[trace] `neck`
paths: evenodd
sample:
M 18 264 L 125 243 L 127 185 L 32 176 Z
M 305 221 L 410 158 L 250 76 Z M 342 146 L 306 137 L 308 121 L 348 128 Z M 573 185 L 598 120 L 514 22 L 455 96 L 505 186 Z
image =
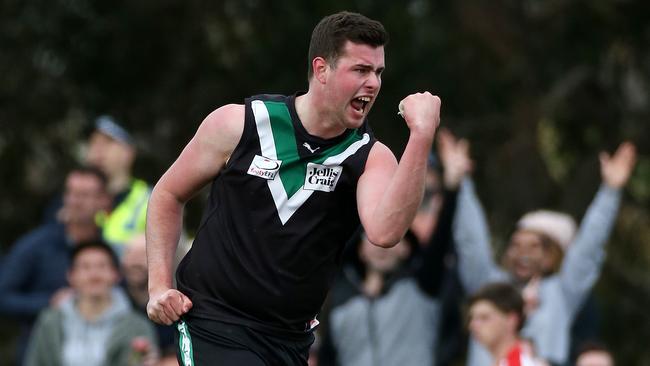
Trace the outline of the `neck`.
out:
M 112 303 L 112 299 L 109 293 L 108 295 L 97 297 L 81 297 L 78 299 L 77 306 L 79 312 L 84 319 L 89 321 L 93 321 L 97 319 L 110 307 Z
M 331 119 L 332 113 L 329 111 L 324 102 L 326 99 L 322 96 L 316 96 L 311 87 L 309 91 L 303 95 L 297 97 L 295 101 L 296 112 L 306 131 L 311 135 L 327 139 L 341 135 L 346 129 L 339 123 Z
M 494 357 L 495 360 L 500 360 L 506 357 L 508 353 L 518 342 L 518 338 L 514 335 L 508 335 L 503 338 L 494 346 L 489 348 L 490 352 Z
M 74 243 L 79 243 L 89 241 L 96 239 L 99 235 L 99 231 L 97 225 L 93 222 L 86 223 L 69 223 L 65 224 L 65 230 L 66 234 L 70 240 Z

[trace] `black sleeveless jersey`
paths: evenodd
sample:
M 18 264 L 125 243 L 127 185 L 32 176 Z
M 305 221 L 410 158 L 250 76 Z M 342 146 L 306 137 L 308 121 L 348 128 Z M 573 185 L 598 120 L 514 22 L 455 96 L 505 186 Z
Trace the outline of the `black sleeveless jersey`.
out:
M 245 100 L 245 124 L 242 137 L 226 165 L 212 184 L 208 203 L 191 250 L 180 264 L 177 273 L 178 289 L 189 297 L 194 304 L 189 316 L 246 325 L 252 328 L 276 334 L 299 335 L 309 331 L 338 269 L 344 245 L 360 224 L 356 203 L 356 189 L 358 178 L 363 172 L 369 152 L 375 141 L 366 120 L 360 129 L 350 130 L 335 138 L 323 139 L 309 134 L 300 121 L 295 110 L 295 96 L 259 95 Z

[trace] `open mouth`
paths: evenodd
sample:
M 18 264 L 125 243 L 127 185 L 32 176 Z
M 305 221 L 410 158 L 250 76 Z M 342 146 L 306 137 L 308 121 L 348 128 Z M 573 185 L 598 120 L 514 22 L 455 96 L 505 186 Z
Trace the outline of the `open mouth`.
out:
M 366 110 L 367 105 L 368 105 L 371 100 L 371 98 L 366 96 L 361 96 L 363 97 L 358 97 L 353 99 L 351 102 L 352 107 L 358 112 L 363 114 Z

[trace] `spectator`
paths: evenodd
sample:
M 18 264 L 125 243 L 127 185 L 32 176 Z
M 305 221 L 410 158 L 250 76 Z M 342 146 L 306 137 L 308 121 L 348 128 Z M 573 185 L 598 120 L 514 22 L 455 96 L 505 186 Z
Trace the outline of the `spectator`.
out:
M 116 249 L 119 255 L 123 250 L 122 245 L 128 241 L 133 235 L 144 232 L 148 199 L 151 193 L 151 188 L 147 183 L 132 176 L 132 169 L 137 153 L 134 141 L 131 135 L 111 117 L 104 115 L 96 119 L 95 130 L 90 137 L 86 159 L 87 163 L 96 166 L 108 176 L 108 191 L 113 197 L 113 208 L 102 223 L 103 238 Z
M 110 199 L 106 191 L 106 177 L 95 168 L 74 168 L 66 177 L 63 199 L 63 205 L 58 214 L 58 221 L 44 224 L 25 235 L 14 244 L 4 260 L 0 273 L 0 312 L 20 322 L 21 334 L 18 342 L 17 363 L 21 364 L 30 329 L 38 313 L 51 303 L 57 303 L 67 294 L 65 273 L 69 263 L 69 250 L 78 243 L 99 239 L 100 233 L 95 221 L 96 213 L 109 207 Z
M 124 279 L 124 285 L 128 296 L 135 309 L 143 309 L 146 315 L 146 305 L 148 301 L 148 290 L 147 286 L 148 280 L 146 254 L 146 244 L 144 234 L 139 234 L 130 239 L 121 258 L 121 266 Z
M 434 296 L 436 290 L 432 286 L 430 267 L 411 268 L 409 258 L 417 246 L 416 240 L 411 233 L 393 248 L 381 248 L 373 245 L 363 236 L 357 246 L 358 262 L 345 266 L 342 277 L 336 282 L 330 296 L 331 309 L 328 317 L 326 346 L 321 347 L 319 354 L 319 365 L 395 365 L 432 365 L 434 361 L 432 348 L 435 343 L 438 317 L 438 304 Z M 395 344 L 408 344 L 408 347 L 394 347 Z M 431 258 L 432 261 L 440 258 Z
M 608 349 L 602 345 L 597 343 L 587 343 L 582 345 L 579 351 L 577 356 L 575 366 L 614 366 L 615 364 L 614 360 L 612 355 Z
M 451 237 L 445 238 L 443 242 L 435 242 L 430 235 L 425 236 L 419 235 L 420 245 L 439 245 L 439 254 L 444 265 L 444 273 L 441 277 L 442 281 L 438 297 L 440 304 L 440 319 L 438 343 L 435 349 L 436 359 L 436 365 L 443 366 L 453 364 L 458 359 L 464 357 L 467 341 L 461 309 L 464 294 L 458 275 L 457 255 Z M 464 140 L 456 141 L 453 135 L 446 129 L 441 129 L 437 137 L 438 155 L 438 166 L 432 165 L 429 171 L 429 175 L 435 177 L 429 181 L 436 183 L 426 188 L 439 193 L 431 195 L 429 206 L 441 205 L 435 201 L 442 201 L 446 199 L 456 199 L 456 192 L 464 176 L 472 169 L 473 163 L 469 158 L 469 143 Z M 425 232 L 431 233 L 437 225 L 437 218 L 423 210 L 417 214 L 412 227 L 416 228 L 417 220 L 422 216 L 427 217 L 426 221 L 422 220 Z M 423 207 L 427 206 L 426 200 L 423 200 Z M 437 169 L 442 169 L 441 174 Z M 427 224 L 431 228 L 426 228 Z M 425 199 L 427 194 L 425 190 Z
M 521 334 L 532 340 L 540 356 L 554 364 L 564 364 L 568 358 L 570 328 L 576 312 L 598 278 L 605 254 L 603 248 L 608 238 L 615 220 L 620 202 L 621 190 L 628 180 L 635 164 L 636 156 L 635 147 L 627 142 L 621 145 L 612 157 L 603 152 L 600 157 L 601 174 L 603 183 L 586 213 L 578 232 L 574 237 L 572 220 L 566 215 L 554 212 L 540 211 L 524 216 L 512 236 L 503 260 L 505 269 L 499 268 L 493 258 L 489 238 L 487 223 L 470 179 L 464 181 L 459 196 L 454 228 L 454 238 L 459 256 L 460 277 L 467 292 L 471 294 L 488 282 L 507 281 L 513 283 L 522 290 L 526 301 L 527 320 Z M 490 365 L 490 356 L 482 349 L 472 345 L 468 365 Z
M 469 329 L 473 337 L 489 351 L 497 366 L 532 366 L 541 365 L 534 358 L 532 351 L 525 341 L 520 338 L 519 333 L 525 320 L 524 309 L 524 301 L 518 290 L 508 283 L 493 283 L 483 287 L 472 296 L 469 301 Z
M 425 189 L 422 201 L 410 228 L 417 239 L 420 246 L 424 246 L 428 245 L 435 229 L 440 211 L 442 207 L 443 197 L 443 185 L 441 175 L 439 171 L 441 169 L 438 157 L 432 153 L 429 155 L 425 183 Z M 438 134 L 438 142 L 440 139 L 440 135 L 443 131 L 442 128 Z
M 138 234 L 127 242 L 121 261 L 121 266 L 124 277 L 124 288 L 133 308 L 144 316 L 146 316 L 146 306 L 149 298 L 148 291 L 148 278 L 146 252 L 146 243 L 144 234 Z M 161 351 L 161 356 L 164 358 L 170 357 L 175 363 L 176 359 L 174 344 L 174 327 L 162 324 L 158 324 L 152 323 L 156 331 L 158 342 L 158 347 Z
M 364 236 L 354 247 L 353 252 L 357 254 L 343 269 L 343 274 L 335 285 L 330 297 L 330 311 L 325 326 L 325 340 L 319 352 L 320 366 L 336 363 L 343 365 L 433 365 L 435 361 L 435 348 L 440 320 L 440 306 L 437 298 L 445 271 L 444 256 L 449 250 L 451 238 L 451 225 L 456 203 L 456 191 L 462 178 L 471 165 L 465 154 L 450 149 L 459 147 L 441 143 L 441 157 L 445 167 L 444 184 L 444 197 L 441 208 L 430 212 L 427 200 L 441 200 L 432 194 L 426 195 L 421 212 L 435 224 L 428 224 L 423 221 L 415 226 L 421 229 L 419 238 L 410 230 L 406 236 L 396 247 L 388 249 L 374 246 Z M 430 175 L 426 185 L 435 183 L 435 176 Z M 395 344 L 408 344 L 408 347 L 394 347 Z M 428 240 L 424 245 L 420 246 L 420 240 Z
M 36 324 L 27 350 L 26 365 L 31 366 L 83 365 L 88 366 L 154 365 L 156 360 L 155 334 L 152 325 L 142 316 L 133 311 L 124 292 L 115 286 L 119 280 L 119 270 L 117 259 L 111 248 L 103 242 L 95 241 L 78 245 L 72 250 L 71 263 L 67 275 L 73 294 L 62 302 L 60 306 L 50 307 L 41 313 Z
M 95 120 L 94 128 L 88 139 L 88 145 L 86 153 L 83 159 L 85 164 L 97 167 L 106 175 L 108 181 L 107 188 L 112 198 L 112 204 L 105 214 L 100 216 L 100 223 L 104 240 L 110 244 L 120 256 L 123 251 L 123 245 L 135 234 L 144 233 L 147 205 L 152 188 L 142 180 L 133 178 L 132 170 L 137 154 L 135 142 L 131 134 L 112 117 L 107 115 L 102 115 Z M 50 204 L 45 213 L 45 221 L 52 221 L 53 215 L 61 206 L 60 200 L 55 198 Z

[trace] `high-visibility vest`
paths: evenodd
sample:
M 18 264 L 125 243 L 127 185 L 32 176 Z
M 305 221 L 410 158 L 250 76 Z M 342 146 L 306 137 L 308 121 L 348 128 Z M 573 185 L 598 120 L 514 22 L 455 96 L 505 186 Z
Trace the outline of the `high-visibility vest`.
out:
M 151 189 L 147 183 L 142 180 L 134 179 L 127 195 L 112 211 L 99 220 L 104 240 L 114 246 L 118 246 L 123 245 L 136 234 L 145 232 L 147 204 L 151 193 Z

